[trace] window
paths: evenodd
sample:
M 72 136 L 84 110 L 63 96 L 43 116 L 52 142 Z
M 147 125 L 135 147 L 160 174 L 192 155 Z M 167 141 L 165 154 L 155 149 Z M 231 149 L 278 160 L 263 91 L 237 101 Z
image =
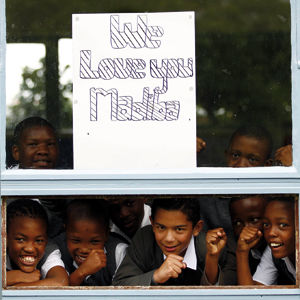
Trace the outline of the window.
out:
M 300 8 L 297 0 L 259 1 L 201 1 L 169 2 L 153 1 L 119 1 L 109 3 L 105 1 L 80 2 L 70 1 L 63 3 L 56 1 L 43 2 L 43 9 L 34 1 L 19 2 L 11 0 L 1 0 L 0 51 L 1 147 L 1 190 L 2 202 L 10 197 L 41 197 L 53 196 L 58 198 L 82 196 L 141 195 L 187 195 L 270 194 L 275 193 L 300 195 L 299 154 L 299 89 L 297 83 L 300 79 L 299 62 L 299 30 L 297 23 L 300 13 Z M 5 138 L 8 134 L 7 147 L 11 136 L 5 121 L 5 108 L 8 103 L 8 92 L 4 93 L 5 87 L 5 53 L 8 59 L 9 43 L 42 43 L 47 51 L 44 63 L 47 67 L 44 91 L 46 101 L 45 116 L 59 130 L 67 158 L 72 150 L 72 123 L 67 99 L 70 95 L 70 86 L 67 81 L 59 83 L 58 56 L 60 45 L 59 38 L 71 38 L 71 13 L 79 13 L 146 12 L 164 11 L 196 11 L 196 53 L 197 75 L 197 122 L 198 136 L 206 140 L 207 145 L 219 141 L 219 145 L 212 147 L 219 153 L 213 157 L 214 151 L 201 152 L 197 157 L 200 168 L 172 169 L 150 169 L 120 171 L 116 170 L 73 170 L 71 162 L 63 159 L 61 163 L 61 170 L 6 170 L 9 149 L 5 149 Z M 230 134 L 245 121 L 250 122 L 257 119 L 262 119 L 266 127 L 277 133 L 272 136 L 277 149 L 283 144 L 284 137 L 292 134 L 293 152 L 293 166 L 288 168 L 279 166 L 268 168 L 221 168 L 225 165 L 223 154 Z M 177 296 L 188 298 L 200 297 L 238 299 L 242 295 L 254 300 L 259 296 L 266 298 L 274 294 L 291 299 L 297 299 L 299 294 L 299 269 L 298 271 L 298 285 L 290 289 L 217 288 L 177 290 L 169 289 L 132 289 L 60 290 L 39 290 L 39 297 L 63 298 L 79 296 L 94 299 L 101 297 L 116 299 L 126 297 L 157 297 L 161 299 Z M 38 294 L 31 290 L 2 290 L 3 299 L 28 297 Z M 257 95 L 265 100 L 256 102 Z M 58 99 L 66 99 L 64 105 Z M 299 244 L 297 250 L 299 261 Z M 30 15 L 31 22 L 27 22 Z

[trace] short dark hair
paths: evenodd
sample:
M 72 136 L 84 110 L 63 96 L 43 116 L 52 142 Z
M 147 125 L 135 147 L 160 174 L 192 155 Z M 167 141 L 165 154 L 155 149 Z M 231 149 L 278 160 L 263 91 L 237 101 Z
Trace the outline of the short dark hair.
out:
M 154 219 L 158 209 L 164 209 L 170 211 L 174 210 L 178 210 L 185 214 L 186 215 L 188 220 L 192 222 L 193 226 L 195 226 L 200 219 L 200 210 L 199 201 L 198 199 L 190 198 L 165 198 L 167 199 L 159 198 L 154 198 L 153 201 L 151 209 L 151 215 L 152 219 Z
M 231 207 L 232 203 L 236 202 L 237 201 L 249 198 L 260 197 L 258 198 L 266 199 L 267 201 L 267 196 L 264 194 L 237 194 L 239 195 L 234 195 L 230 197 L 229 208 L 231 213 Z
M 71 220 L 84 220 L 82 219 L 88 220 L 103 221 L 105 226 L 109 229 L 109 216 L 108 212 L 107 205 L 104 200 L 92 199 L 74 199 L 67 205 L 65 213 L 65 222 L 66 226 Z
M 17 199 L 10 203 L 7 207 L 7 232 L 8 230 L 12 220 L 16 217 L 22 217 L 37 218 L 41 219 L 45 221 L 46 227 L 48 227 L 48 217 L 46 211 L 43 207 L 38 201 L 30 199 Z
M 25 119 L 17 124 L 14 130 L 13 141 L 15 145 L 19 145 L 20 140 L 24 130 L 28 128 L 37 127 L 35 126 L 42 127 L 48 127 L 53 130 L 53 131 L 56 137 L 56 131 L 52 124 L 46 120 L 40 117 L 34 116 Z
M 258 140 L 266 142 L 268 148 L 267 149 L 267 157 L 268 159 L 271 155 L 273 146 L 273 142 L 271 134 L 268 131 L 265 127 L 258 125 L 254 125 L 250 124 L 252 125 L 244 125 L 240 127 L 236 130 L 233 133 L 229 141 L 228 148 L 230 147 L 234 139 L 238 136 L 244 136 L 254 138 Z
M 268 202 L 274 201 L 278 201 L 283 202 L 294 204 L 296 199 L 294 195 L 288 194 L 270 194 L 272 195 L 267 195 L 265 196 Z

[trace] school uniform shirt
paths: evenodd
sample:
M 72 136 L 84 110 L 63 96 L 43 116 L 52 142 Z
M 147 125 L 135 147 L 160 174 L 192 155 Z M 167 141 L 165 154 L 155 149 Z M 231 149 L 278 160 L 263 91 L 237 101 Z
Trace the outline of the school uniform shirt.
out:
M 120 235 L 121 239 L 123 239 L 123 242 L 118 244 L 116 248 L 115 253 L 116 268 L 117 270 L 125 256 L 127 247 L 131 242 L 131 238 L 126 235 L 117 225 L 112 222 L 111 223 L 111 232 L 115 233 L 116 235 Z M 144 205 L 144 216 L 140 226 L 140 228 L 144 227 L 151 224 L 150 220 L 151 212 L 151 207 L 145 204 Z
M 264 252 L 260 262 L 254 275 L 253 276 L 253 280 L 261 283 L 265 285 L 272 285 L 281 284 L 276 281 L 281 274 L 285 277 L 291 277 L 290 284 L 295 284 L 296 280 L 296 272 L 295 267 L 287 256 L 279 260 L 282 262 L 283 267 L 279 267 L 272 255 L 271 249 L 268 245 Z M 284 283 L 287 284 L 289 283 Z
M 138 286 L 147 286 L 154 285 L 153 278 L 154 271 L 164 263 L 164 256 L 162 251 L 156 243 L 155 237 L 151 226 L 147 226 L 140 229 L 133 238 L 131 245 L 127 248 L 127 253 L 116 274 L 113 281 L 113 285 Z M 211 285 L 208 281 L 204 273 L 206 250 L 205 233 L 200 231 L 200 234 L 194 238 L 194 241 L 190 243 L 185 259 L 187 259 L 188 267 L 182 271 L 178 278 L 171 278 L 162 285 Z M 219 259 L 219 272 L 218 285 L 232 285 L 236 284 L 235 250 L 233 241 L 228 238 L 227 247 L 222 252 Z
M 40 261 L 37 266 L 37 269 L 40 270 L 42 279 L 45 279 L 48 272 L 48 271 L 54 267 L 59 266 L 65 268 L 65 266 L 61 258 L 61 253 L 57 246 L 53 243 L 51 242 L 46 245 L 45 253 L 41 260 Z M 13 270 L 15 269 L 8 255 L 7 254 L 6 261 L 6 270 L 8 271 Z
M 251 249 L 249 255 L 249 265 L 252 276 L 254 274 L 260 262 L 262 256 L 262 252 L 261 252 L 257 249 Z

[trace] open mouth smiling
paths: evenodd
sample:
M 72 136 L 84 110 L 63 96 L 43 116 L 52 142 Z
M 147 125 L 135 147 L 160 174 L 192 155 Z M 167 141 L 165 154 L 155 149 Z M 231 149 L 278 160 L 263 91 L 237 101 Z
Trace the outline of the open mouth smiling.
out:
M 75 258 L 76 263 L 79 264 L 83 263 L 87 258 L 88 257 L 84 256 L 76 255 Z
M 272 242 L 269 244 L 272 249 L 276 249 L 284 245 L 283 243 L 276 242 Z
M 22 255 L 24 256 L 20 256 L 19 259 L 22 264 L 27 266 L 31 266 L 36 264 L 36 261 L 38 259 L 34 256 Z

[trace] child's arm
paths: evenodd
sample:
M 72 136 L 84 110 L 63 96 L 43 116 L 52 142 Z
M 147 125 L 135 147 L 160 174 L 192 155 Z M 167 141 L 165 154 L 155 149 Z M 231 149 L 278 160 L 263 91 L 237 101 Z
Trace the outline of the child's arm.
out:
M 24 282 L 17 284 L 13 285 L 16 286 L 66 286 L 69 284 L 68 275 L 66 271 L 63 267 L 59 266 L 55 266 L 49 270 L 47 274 L 45 279 L 35 281 L 31 282 Z
M 73 286 L 79 286 L 88 275 L 91 275 L 95 273 L 106 266 L 106 254 L 105 256 L 104 250 L 92 250 L 87 258 L 74 272 L 70 274 L 69 279 L 70 285 Z
M 207 248 L 205 263 L 205 274 L 209 283 L 214 284 L 216 284 L 218 280 L 219 273 L 218 264 L 219 257 L 222 250 L 225 246 L 226 245 L 227 237 L 225 231 L 221 228 L 215 228 L 217 229 L 210 230 L 207 232 L 206 237 L 206 250 Z
M 239 285 L 252 285 L 259 284 L 252 279 L 249 263 L 249 253 L 251 249 L 258 243 L 262 236 L 261 231 L 256 228 L 247 226 L 243 228 L 238 240 L 236 253 L 237 269 L 237 279 Z
M 164 283 L 171 278 L 177 278 L 182 271 L 182 269 L 186 268 L 186 264 L 183 261 L 183 257 L 173 254 L 169 254 L 171 255 L 168 255 L 163 264 L 157 269 L 155 271 L 153 275 L 153 280 L 156 284 L 160 284 Z
M 10 271 L 6 271 L 6 282 L 7 286 L 13 286 L 22 283 L 30 283 L 35 282 L 39 280 L 41 275 L 39 270 L 36 270 L 30 273 L 26 273 L 20 270 L 12 270 Z

